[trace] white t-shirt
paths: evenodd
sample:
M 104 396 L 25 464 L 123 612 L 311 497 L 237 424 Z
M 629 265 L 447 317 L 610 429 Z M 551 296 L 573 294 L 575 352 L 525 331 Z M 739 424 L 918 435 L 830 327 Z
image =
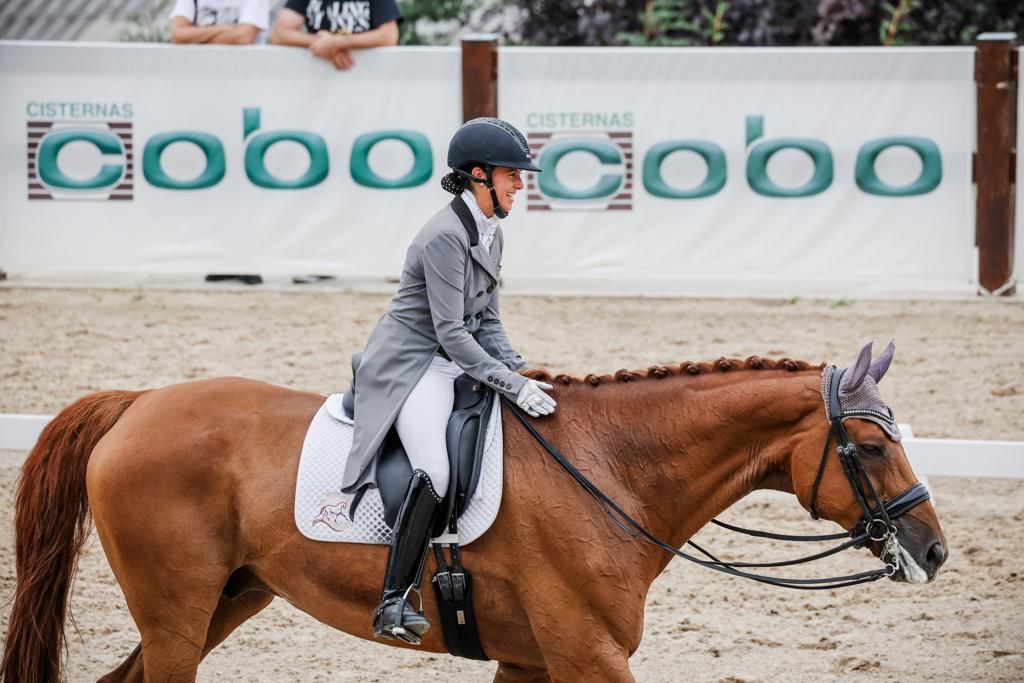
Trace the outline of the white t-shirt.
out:
M 180 16 L 200 27 L 231 24 L 248 24 L 258 27 L 261 32 L 256 42 L 265 42 L 265 32 L 269 25 L 269 0 L 176 0 L 175 5 L 170 15 L 170 19 Z

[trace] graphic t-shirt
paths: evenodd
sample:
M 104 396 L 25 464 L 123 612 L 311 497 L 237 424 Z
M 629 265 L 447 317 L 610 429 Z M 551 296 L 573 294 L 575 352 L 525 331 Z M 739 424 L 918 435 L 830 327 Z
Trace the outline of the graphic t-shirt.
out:
M 287 0 L 285 7 L 304 16 L 307 30 L 312 34 L 324 29 L 332 33 L 350 34 L 366 32 L 394 20 L 401 20 L 402 16 L 399 8 L 395 0 Z
M 171 19 L 178 16 L 184 17 L 196 26 L 203 27 L 216 25 L 249 24 L 265 31 L 269 24 L 269 0 L 177 0 L 170 15 Z

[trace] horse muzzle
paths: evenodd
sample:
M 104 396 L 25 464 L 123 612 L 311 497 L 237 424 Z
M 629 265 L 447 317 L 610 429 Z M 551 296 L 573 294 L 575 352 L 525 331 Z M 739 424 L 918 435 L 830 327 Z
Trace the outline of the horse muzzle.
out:
M 935 531 L 912 516 L 907 516 L 896 523 L 896 532 L 894 536 L 878 543 L 877 548 L 872 548 L 884 562 L 894 565 L 896 569 L 889 578 L 894 581 L 916 584 L 924 584 L 933 581 L 939 569 L 948 557 L 948 549 L 941 533 Z

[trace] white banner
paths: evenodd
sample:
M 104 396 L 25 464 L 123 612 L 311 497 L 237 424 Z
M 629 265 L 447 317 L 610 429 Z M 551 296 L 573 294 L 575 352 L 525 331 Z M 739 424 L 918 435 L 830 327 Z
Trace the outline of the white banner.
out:
M 382 278 L 398 274 L 410 236 L 446 201 L 438 181 L 444 170 L 447 140 L 461 122 L 458 48 L 415 48 L 359 52 L 353 70 L 342 73 L 301 49 L 270 47 L 173 46 L 0 42 L 0 67 L 3 197 L 0 207 L 0 266 L 14 278 L 80 275 L 152 277 L 227 272 L 297 275 L 310 273 Z
M 526 132 L 545 172 L 531 178 L 506 225 L 505 284 L 518 291 L 666 294 L 850 296 L 975 292 L 974 208 L 969 162 L 974 140 L 973 49 L 571 49 L 501 48 L 499 71 L 500 114 Z M 13 280 L 129 277 L 142 282 L 217 272 L 243 272 L 274 276 L 326 274 L 353 281 L 396 277 L 411 235 L 449 198 L 439 189 L 448 140 L 462 119 L 458 48 L 394 48 L 358 53 L 354 70 L 342 73 L 298 48 L 0 43 L 0 156 L 4 183 L 0 216 L 0 266 Z
M 508 278 L 536 278 L 552 289 L 583 284 L 589 289 L 646 292 L 860 295 L 974 291 L 974 194 L 969 173 L 975 128 L 973 49 L 554 49 L 503 49 L 500 54 L 500 99 L 502 114 L 523 127 L 545 170 L 530 187 L 528 216 L 517 218 L 517 233 L 507 239 Z

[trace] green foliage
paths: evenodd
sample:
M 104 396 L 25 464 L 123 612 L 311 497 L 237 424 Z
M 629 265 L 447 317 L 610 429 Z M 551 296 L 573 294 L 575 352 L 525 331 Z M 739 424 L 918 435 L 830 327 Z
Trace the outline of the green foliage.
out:
M 641 15 L 645 4 L 644 0 L 513 0 L 513 4 L 519 7 L 521 19 L 518 31 L 519 44 L 551 46 L 601 46 L 618 45 L 624 42 L 623 35 L 641 30 Z
M 709 36 L 711 45 L 718 45 L 722 42 L 729 27 L 725 19 L 725 14 L 729 7 L 729 2 L 720 1 L 716 3 L 715 10 L 713 14 L 707 9 L 703 10 L 710 26 L 710 31 Z
M 715 1 L 713 5 L 685 0 L 650 0 L 642 16 L 643 31 L 622 33 L 620 37 L 627 45 L 640 46 L 712 46 L 721 44 L 729 28 L 725 15 L 731 3 L 721 0 Z M 694 5 L 698 11 L 694 17 Z
M 1024 0 L 946 0 L 937 3 L 924 0 L 512 0 L 523 10 L 524 20 L 519 30 L 525 43 L 541 45 L 727 46 L 843 46 L 972 45 L 978 34 L 988 31 L 1014 31 L 1024 38 Z
M 170 42 L 170 23 L 168 18 L 173 0 L 157 0 L 149 4 L 148 9 L 144 12 L 129 15 L 126 19 L 127 26 L 123 28 L 119 34 L 118 39 L 123 42 Z
M 941 3 L 922 1 L 913 3 L 914 7 L 908 13 L 901 23 L 906 25 L 905 32 L 901 34 L 905 44 L 924 45 L 973 45 L 977 36 L 984 32 L 1016 32 L 1019 38 L 1024 38 L 1024 3 L 1017 0 L 956 0 Z
M 880 43 L 887 47 L 908 44 L 910 26 L 903 21 L 907 14 L 914 9 L 917 3 L 912 0 L 901 0 L 896 7 L 889 3 L 882 3 L 888 17 L 881 22 L 879 30 Z
M 399 0 L 399 5 L 404 19 L 400 26 L 400 45 L 420 45 L 433 43 L 430 36 L 424 29 L 424 25 L 439 24 L 446 22 L 457 22 L 458 25 L 465 24 L 470 13 L 480 5 L 482 0 Z

